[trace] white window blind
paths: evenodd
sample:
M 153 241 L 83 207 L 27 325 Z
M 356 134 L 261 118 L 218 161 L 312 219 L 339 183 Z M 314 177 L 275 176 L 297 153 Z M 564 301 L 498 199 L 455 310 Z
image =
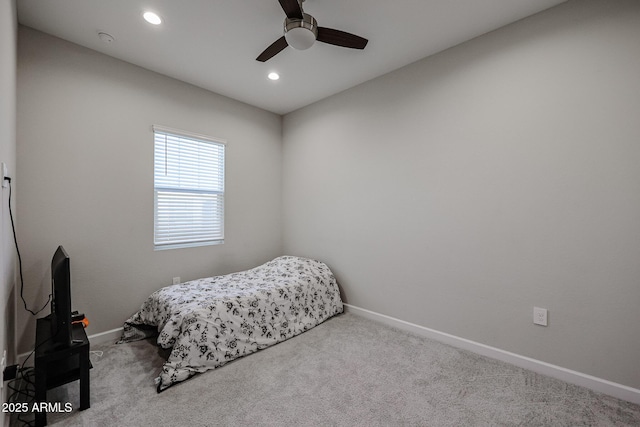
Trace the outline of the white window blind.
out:
M 154 246 L 158 249 L 216 244 L 224 242 L 224 214 L 225 146 L 224 142 L 203 136 L 154 126 L 154 204 Z

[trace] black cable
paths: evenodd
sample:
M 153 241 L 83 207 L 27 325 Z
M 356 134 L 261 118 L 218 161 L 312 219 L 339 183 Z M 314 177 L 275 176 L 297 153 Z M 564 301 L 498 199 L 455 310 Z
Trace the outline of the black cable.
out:
M 8 398 L 8 402 L 16 402 L 20 397 L 27 402 L 27 408 L 32 408 L 35 401 L 36 395 L 35 390 L 36 386 L 35 375 L 35 368 L 25 366 L 30 357 L 36 353 L 36 350 L 45 344 L 53 341 L 60 331 L 59 329 L 55 334 L 37 344 L 19 366 L 16 378 L 9 382 L 9 387 L 12 392 Z M 26 426 L 30 427 L 35 426 L 35 419 L 24 419 L 27 418 L 33 418 L 34 416 L 32 411 L 13 413 L 12 417 L 16 416 L 16 421 L 21 422 L 23 427 Z M 15 383 L 19 380 L 22 387 L 15 387 Z
M 26 368 L 20 368 L 19 375 L 8 383 L 8 386 L 12 393 L 8 397 L 8 403 L 22 403 L 26 404 L 27 409 L 30 409 L 35 401 L 35 380 L 33 377 L 35 376 L 34 369 L 30 367 Z M 34 414 L 31 410 L 23 411 L 11 413 L 11 423 L 9 424 L 13 425 L 18 422 L 23 424 L 21 426 L 35 426 Z
M 12 188 L 11 183 L 11 178 L 6 177 L 4 178 L 9 184 L 9 198 L 8 203 L 11 222 L 15 245 L 19 263 L 20 287 L 20 296 L 24 304 L 25 310 L 29 312 L 35 316 L 44 310 L 47 306 L 51 300 L 52 295 L 50 293 L 47 301 L 42 308 L 36 311 L 35 312 L 28 308 L 26 301 L 23 295 L 24 288 L 24 284 L 22 268 L 22 263 L 21 256 L 18 245 L 11 205 Z

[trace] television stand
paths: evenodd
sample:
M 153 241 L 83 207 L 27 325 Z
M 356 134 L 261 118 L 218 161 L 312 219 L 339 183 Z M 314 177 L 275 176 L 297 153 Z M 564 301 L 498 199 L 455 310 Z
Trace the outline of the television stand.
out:
M 72 334 L 73 344 L 69 347 L 56 347 L 51 339 L 51 323 L 49 317 L 37 319 L 35 357 L 35 403 L 46 402 L 47 389 L 48 390 L 79 379 L 80 387 L 80 410 L 88 409 L 90 405 L 90 379 L 89 370 L 92 366 L 89 359 L 89 341 L 82 324 L 72 324 Z M 46 416 L 46 410 L 35 412 L 36 426 L 43 426 L 47 425 Z M 64 401 L 61 408 L 64 410 Z

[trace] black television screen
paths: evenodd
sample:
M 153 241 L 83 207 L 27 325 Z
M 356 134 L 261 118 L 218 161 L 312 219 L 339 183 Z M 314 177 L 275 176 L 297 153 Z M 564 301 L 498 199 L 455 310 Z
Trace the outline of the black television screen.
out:
M 63 247 L 59 245 L 52 259 L 51 266 L 52 290 L 51 317 L 52 338 L 54 346 L 65 347 L 71 346 L 72 342 L 72 320 L 71 297 L 70 259 Z

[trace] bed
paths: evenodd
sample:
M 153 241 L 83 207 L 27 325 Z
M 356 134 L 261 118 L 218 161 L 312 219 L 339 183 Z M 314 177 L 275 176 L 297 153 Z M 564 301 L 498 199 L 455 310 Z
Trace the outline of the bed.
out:
M 157 380 L 157 391 L 160 392 L 199 373 L 219 367 L 230 361 L 280 342 L 306 331 L 335 315 L 343 312 L 343 305 L 335 278 L 327 265 L 315 260 L 291 256 L 282 256 L 253 269 L 226 275 L 200 279 L 163 288 L 153 293 L 125 323 L 121 343 L 144 339 L 157 335 L 157 342 L 160 347 L 172 350 Z

